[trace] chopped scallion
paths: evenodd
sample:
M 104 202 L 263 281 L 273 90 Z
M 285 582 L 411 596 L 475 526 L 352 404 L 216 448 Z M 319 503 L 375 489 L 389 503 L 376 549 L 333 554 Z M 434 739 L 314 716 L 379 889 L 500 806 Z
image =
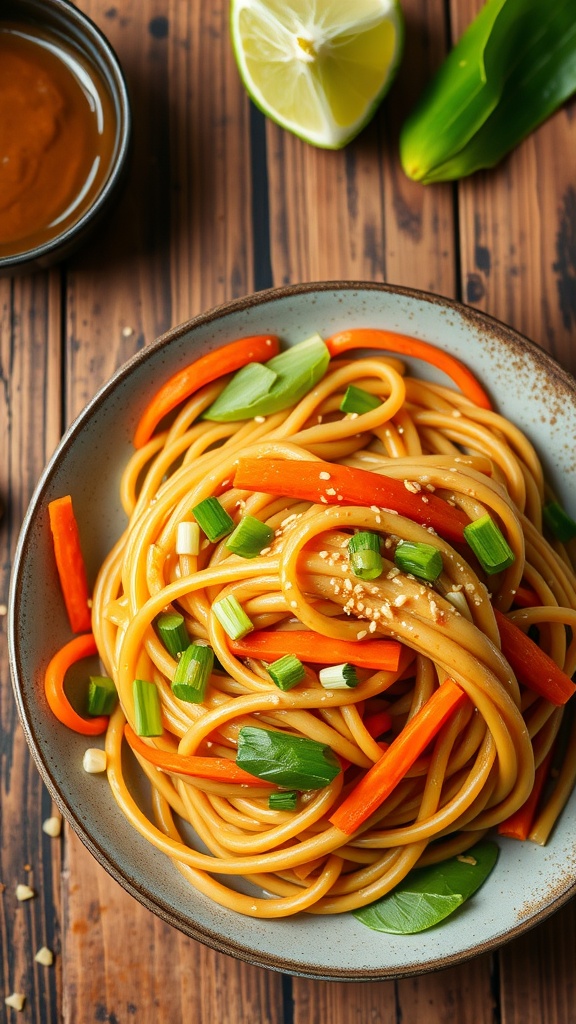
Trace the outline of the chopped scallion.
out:
M 242 557 L 250 559 L 258 556 L 262 550 L 268 546 L 274 535 L 273 529 L 255 517 L 247 515 L 240 520 L 239 524 L 224 544 L 228 549 Z
M 284 810 L 288 811 L 296 809 L 298 800 L 298 792 L 294 790 L 290 791 L 281 791 L 270 794 L 268 801 L 269 809 Z
M 441 553 L 435 546 L 422 542 L 412 542 L 404 541 L 397 546 L 394 557 L 394 561 L 397 567 L 403 571 L 430 582 L 436 580 L 443 568 L 443 562 Z
M 235 527 L 232 519 L 216 497 L 212 496 L 205 499 L 193 507 L 192 511 L 200 527 L 211 542 L 216 542 L 231 533 Z
M 94 676 L 90 676 L 88 694 L 88 713 L 93 716 L 104 715 L 110 715 L 114 709 L 117 703 L 118 697 L 115 685 L 112 679 L 106 677 Z
M 499 528 L 490 515 L 486 514 L 464 527 L 464 535 L 467 542 L 487 574 L 495 574 L 505 569 L 516 560 L 513 552 Z
M 232 378 L 215 401 L 204 413 L 204 418 L 223 422 L 249 418 L 259 415 L 267 416 L 293 405 L 306 395 L 324 375 L 330 361 L 330 352 L 320 336 L 315 334 L 306 340 L 287 349 L 271 359 L 265 364 L 251 363 L 240 369 Z
M 229 637 L 234 640 L 240 639 L 253 629 L 254 627 L 252 622 L 234 595 L 230 595 L 215 602 L 212 607 L 215 615 Z
M 158 616 L 156 623 L 156 627 L 161 640 L 169 653 L 176 659 L 190 644 L 190 639 L 186 628 L 184 619 L 181 614 L 175 612 L 173 613 L 164 613 Z
M 182 654 L 176 668 L 171 686 L 173 693 L 178 699 L 192 703 L 202 703 L 214 664 L 214 654 L 212 648 L 207 644 L 201 641 L 195 641 Z
M 382 404 L 380 398 L 363 389 L 359 388 L 354 385 L 349 385 L 340 404 L 340 410 L 347 413 L 363 414 L 373 410 Z
M 178 524 L 176 537 L 175 550 L 177 555 L 194 556 L 199 555 L 200 545 L 200 529 L 197 522 L 183 521 Z
M 301 682 L 305 677 L 305 668 L 301 661 L 294 655 L 288 654 L 276 660 L 272 663 L 268 665 L 267 669 L 275 684 L 284 692 L 288 691 Z
M 570 517 L 560 504 L 556 501 L 552 501 L 543 506 L 543 517 L 545 525 L 555 538 L 562 543 L 566 543 L 576 537 L 576 521 Z
M 364 580 L 373 580 L 380 576 L 383 570 L 383 563 L 380 551 L 380 538 L 378 534 L 367 531 L 361 531 L 352 536 L 349 541 L 347 547 L 351 570 L 354 575 Z
M 163 735 L 163 728 L 160 699 L 158 689 L 154 683 L 136 678 L 133 682 L 133 694 L 135 714 L 135 730 L 137 735 L 147 737 Z
M 244 727 L 239 730 L 238 747 L 236 763 L 251 774 L 283 787 L 305 790 L 324 788 L 341 772 L 340 763 L 331 748 L 309 738 L 255 727 Z
M 326 667 L 320 670 L 319 675 L 319 679 L 322 686 L 327 689 L 343 689 L 356 687 L 360 682 L 355 667 L 347 662 L 339 665 Z

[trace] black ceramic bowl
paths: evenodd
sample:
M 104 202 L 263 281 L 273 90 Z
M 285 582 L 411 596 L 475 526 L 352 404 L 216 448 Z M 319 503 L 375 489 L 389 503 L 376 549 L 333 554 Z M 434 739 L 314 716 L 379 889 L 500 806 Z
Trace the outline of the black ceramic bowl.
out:
M 69 69 L 77 62 L 80 72 L 77 76 L 80 88 L 85 89 L 84 83 L 91 79 L 105 100 L 104 108 L 97 113 L 98 124 L 107 117 L 108 144 L 106 156 L 101 159 L 96 186 L 83 185 L 89 198 L 76 204 L 72 213 L 55 219 L 47 232 L 50 236 L 30 241 L 25 237 L 0 247 L 0 275 L 12 274 L 20 269 L 28 270 L 46 267 L 63 259 L 79 246 L 108 209 L 119 188 L 126 169 L 131 133 L 131 115 L 127 88 L 117 56 L 106 38 L 92 21 L 67 0 L 2 0 L 0 7 L 0 28 L 22 34 L 48 38 L 50 51 L 58 58 L 62 56 Z M 87 103 L 93 105 L 93 96 L 87 95 Z

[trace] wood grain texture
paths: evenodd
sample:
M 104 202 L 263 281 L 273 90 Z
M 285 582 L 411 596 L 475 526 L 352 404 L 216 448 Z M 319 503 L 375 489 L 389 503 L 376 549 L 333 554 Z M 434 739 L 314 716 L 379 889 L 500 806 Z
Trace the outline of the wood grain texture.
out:
M 19 525 L 34 485 L 62 430 L 119 364 L 167 328 L 228 298 L 279 283 L 336 278 L 383 280 L 462 298 L 530 335 L 572 369 L 576 369 L 576 192 L 574 181 L 576 114 L 568 105 L 495 170 L 455 185 L 421 186 L 407 180 L 398 165 L 397 144 L 401 123 L 447 48 L 479 8 L 481 0 L 402 0 L 407 22 L 406 57 L 389 98 L 367 130 L 342 153 L 316 151 L 273 125 L 249 104 L 237 75 L 228 39 L 228 0 L 201 4 L 175 0 L 82 0 L 78 3 L 107 34 L 119 54 L 128 79 L 134 111 L 134 147 L 129 182 L 111 218 L 86 248 L 61 270 L 0 282 L 0 493 L 8 507 L 0 527 L 0 604 L 6 603 L 10 565 Z M 51 804 L 28 755 L 11 697 L 6 665 L 4 619 L 0 615 L 0 883 L 0 940 L 4 995 L 16 988 L 28 995 L 23 1019 L 36 1024 L 130 1023 L 295 1024 L 576 1024 L 573 971 L 576 936 L 576 914 L 573 905 L 499 952 L 432 975 L 381 983 L 339 984 L 281 977 L 218 954 L 170 929 L 125 893 L 99 866 L 69 830 L 63 844 L 40 831 Z M 12 895 L 17 881 L 33 883 L 38 898 L 20 906 Z M 39 968 L 32 956 L 43 943 L 57 952 L 55 968 Z
M 2 966 L 2 994 L 17 990 L 26 994 L 30 1019 L 57 1024 L 61 999 L 61 969 L 45 969 L 34 962 L 34 954 L 43 944 L 58 952 L 60 943 L 60 845 L 42 833 L 42 819 L 50 815 L 50 803 L 31 760 L 18 719 L 9 678 L 5 629 L 10 567 L 25 510 L 43 466 L 56 445 L 61 431 L 60 375 L 61 301 L 59 272 L 0 281 L 0 496 L 5 505 L 5 515 L 0 521 L 0 603 L 4 609 L 0 619 L 0 827 L 0 959 Z M 36 897 L 19 904 L 14 891 L 19 882 L 33 887 Z

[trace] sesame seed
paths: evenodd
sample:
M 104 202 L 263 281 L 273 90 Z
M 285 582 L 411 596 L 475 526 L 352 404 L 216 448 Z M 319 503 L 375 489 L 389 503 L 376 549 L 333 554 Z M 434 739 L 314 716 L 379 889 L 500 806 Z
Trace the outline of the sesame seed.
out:
M 364 638 L 367 634 L 367 630 L 362 630 L 357 633 L 357 639 L 360 640 Z
M 371 621 L 369 626 L 369 630 L 371 633 L 375 632 L 377 626 L 376 621 Z
M 335 488 L 331 487 L 326 489 L 326 494 L 332 496 L 336 495 L 336 491 Z
M 254 422 L 261 424 L 266 422 L 266 418 L 262 415 L 258 415 L 254 417 Z
M 401 594 L 394 599 L 393 603 L 395 607 L 401 607 L 405 604 L 408 599 L 405 594 Z
M 325 471 L 321 471 L 319 474 L 319 479 L 324 480 L 329 480 L 330 478 L 330 473 L 329 473 Z

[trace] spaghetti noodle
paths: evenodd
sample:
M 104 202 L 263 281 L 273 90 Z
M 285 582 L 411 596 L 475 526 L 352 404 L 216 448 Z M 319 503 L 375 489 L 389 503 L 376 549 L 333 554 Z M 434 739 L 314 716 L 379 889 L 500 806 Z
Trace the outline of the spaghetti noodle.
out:
M 195 888 L 223 906 L 250 916 L 277 918 L 297 913 L 336 914 L 364 906 L 391 890 L 411 869 L 464 851 L 526 804 L 536 772 L 556 741 L 566 710 L 516 676 L 503 652 L 497 614 L 525 630 L 536 628 L 547 661 L 571 678 L 576 663 L 576 585 L 568 546 L 544 537 L 541 510 L 548 494 L 538 457 L 526 437 L 505 418 L 459 391 L 410 376 L 399 359 L 373 354 L 363 359 L 333 358 L 322 380 L 294 406 L 267 415 L 225 424 L 202 418 L 229 378 L 211 380 L 179 405 L 169 426 L 142 442 L 123 474 L 121 494 L 129 525 L 100 570 L 93 597 L 93 630 L 100 656 L 121 698 L 107 729 L 108 778 L 116 801 L 137 831 L 169 857 Z M 257 729 L 315 741 L 336 756 L 341 770 L 321 789 L 299 787 L 294 809 L 273 807 L 274 783 L 255 777 L 253 784 L 192 775 L 195 756 L 234 764 L 242 731 Z M 248 515 L 270 527 L 271 542 L 253 558 L 231 552 L 223 540 L 204 539 L 197 554 L 177 550 L 179 523 L 195 521 L 191 509 L 214 496 L 235 524 Z M 201 704 L 175 697 L 171 685 L 178 664 L 155 629 L 159 614 L 181 613 L 190 640 L 210 644 L 218 661 Z M 330 645 L 345 642 L 359 651 L 375 640 L 393 640 L 401 645 L 397 668 L 379 668 L 350 657 L 359 685 L 321 685 L 321 665 L 331 665 Z M 509 565 L 489 577 L 462 535 L 462 526 L 489 513 L 513 555 Z M 135 735 L 134 679 L 151 681 L 160 695 L 163 732 L 151 738 Z M 300 649 L 304 679 L 283 691 L 267 671 L 293 631 L 318 639 Z M 441 555 L 441 573 L 431 581 L 398 567 L 394 553 L 405 543 L 430 546 Z M 381 571 L 368 580 L 352 572 L 348 542 L 361 531 L 379 537 Z M 121 755 L 126 737 L 152 789 L 153 821 L 138 805 L 124 776 Z M 243 639 L 231 640 L 214 609 L 225 598 L 234 598 L 253 628 Z M 562 793 L 533 824 L 538 842 L 548 834 L 575 777 L 573 753 L 562 767 Z M 375 798 L 358 814 L 362 782 L 382 775 L 385 758 L 397 774 Z M 339 406 L 350 383 L 379 400 L 376 407 L 360 413 L 342 413 Z M 451 686 L 457 697 L 427 734 L 419 728 L 420 717 Z M 246 486 L 241 473 L 255 470 L 280 462 L 280 485 Z M 390 504 L 361 491 L 366 480 L 390 489 Z M 393 507 L 398 485 L 420 519 Z M 351 502 L 344 493 L 348 470 L 361 490 Z M 264 890 L 256 895 L 235 888 L 231 876 Z M 410 727 L 414 745 L 406 742 L 401 766 L 397 744 Z M 316 473 L 316 496 L 303 486 Z

